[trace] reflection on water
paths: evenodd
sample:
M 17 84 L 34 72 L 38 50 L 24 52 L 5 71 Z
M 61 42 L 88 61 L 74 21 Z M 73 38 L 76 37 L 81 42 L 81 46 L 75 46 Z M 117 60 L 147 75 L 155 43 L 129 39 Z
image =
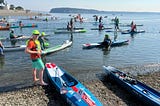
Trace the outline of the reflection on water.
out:
M 0 55 L 0 69 L 3 69 L 3 67 L 5 63 L 5 56 L 4 55 Z
M 110 50 L 104 48 L 103 50 L 102 48 L 103 54 L 104 55 L 108 55 L 110 52 Z M 111 48 L 110 47 L 110 49 L 111 49 Z

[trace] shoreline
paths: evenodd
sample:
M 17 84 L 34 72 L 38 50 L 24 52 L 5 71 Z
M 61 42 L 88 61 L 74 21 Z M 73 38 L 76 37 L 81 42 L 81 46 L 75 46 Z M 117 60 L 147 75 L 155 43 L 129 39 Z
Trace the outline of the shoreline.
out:
M 41 12 L 35 12 L 28 10 L 0 10 L 0 16 L 47 16 L 51 14 L 44 14 Z
M 68 105 L 65 101 L 55 89 L 53 86 L 43 86 L 38 85 L 34 86 L 31 86 L 23 88 L 20 88 L 12 91 L 2 92 L 0 94 L 0 105 L 11 106 L 17 105 L 20 106 L 44 106 L 66 106 Z M 113 82 L 109 80 L 104 76 L 103 75 L 103 79 L 99 80 L 87 81 L 81 83 L 87 88 L 102 102 L 103 106 L 143 106 L 144 104 L 140 102 L 142 101 L 137 101 L 133 96 L 128 94 L 125 90 Z M 159 91 L 160 91 L 160 87 L 159 83 L 160 79 L 160 72 L 155 72 L 153 73 L 149 73 L 145 75 L 138 75 L 137 78 L 139 80 L 151 87 Z

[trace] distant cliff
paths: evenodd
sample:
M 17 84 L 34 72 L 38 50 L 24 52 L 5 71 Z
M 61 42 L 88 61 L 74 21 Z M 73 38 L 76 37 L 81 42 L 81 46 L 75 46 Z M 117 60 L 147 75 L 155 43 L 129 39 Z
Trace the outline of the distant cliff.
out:
M 86 9 L 72 8 L 52 8 L 50 11 L 50 13 L 101 13 L 106 11 L 100 11 L 92 9 Z

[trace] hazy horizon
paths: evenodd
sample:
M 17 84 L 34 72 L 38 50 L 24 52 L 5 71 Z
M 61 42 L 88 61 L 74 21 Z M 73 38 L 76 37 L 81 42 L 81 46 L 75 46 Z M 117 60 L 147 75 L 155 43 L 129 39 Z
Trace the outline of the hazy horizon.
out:
M 9 5 L 12 4 L 15 6 L 21 6 L 26 9 L 34 10 L 39 11 L 48 11 L 48 12 L 53 8 L 59 8 L 63 7 L 74 8 L 93 9 L 101 11 L 115 11 L 138 12 L 160 12 L 160 6 L 159 8 L 160 0 L 154 0 L 150 1 L 142 0 L 136 0 L 132 1 L 126 0 L 118 0 L 120 1 L 114 0 L 111 1 L 107 0 L 100 0 L 102 1 L 96 0 L 91 0 L 93 1 L 85 0 L 78 1 L 74 0 L 50 0 L 40 1 L 37 3 L 36 1 L 26 0 L 22 0 L 17 2 L 17 0 L 6 0 Z

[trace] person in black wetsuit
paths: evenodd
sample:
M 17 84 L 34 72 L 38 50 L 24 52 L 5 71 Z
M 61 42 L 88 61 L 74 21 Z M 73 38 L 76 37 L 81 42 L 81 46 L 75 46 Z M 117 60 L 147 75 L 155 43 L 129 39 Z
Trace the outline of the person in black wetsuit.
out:
M 102 46 L 103 46 L 109 50 L 110 47 L 112 42 L 108 34 L 105 34 L 104 41 L 103 39 Z

